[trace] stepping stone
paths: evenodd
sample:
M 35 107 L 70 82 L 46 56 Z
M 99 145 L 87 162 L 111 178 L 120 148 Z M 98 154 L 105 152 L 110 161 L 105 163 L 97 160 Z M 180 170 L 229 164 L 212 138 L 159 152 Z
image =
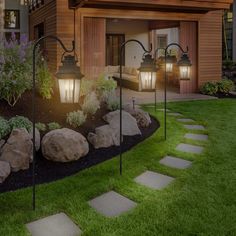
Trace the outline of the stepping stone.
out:
M 78 236 L 82 234 L 82 232 L 78 227 L 67 215 L 63 213 L 58 213 L 60 214 L 53 215 L 33 222 L 26 225 L 27 228 L 32 236 Z
M 206 130 L 204 126 L 200 125 L 184 125 L 185 128 L 191 130 Z
M 207 141 L 208 139 L 208 135 L 200 134 L 196 134 L 186 133 L 184 137 L 188 139 L 196 140 L 203 141 Z
M 192 162 L 190 161 L 185 160 L 178 158 L 170 156 L 168 156 L 164 157 L 164 158 L 160 160 L 160 163 L 164 165 L 172 168 L 183 169 L 189 168 L 192 164 Z
M 136 182 L 143 185 L 156 190 L 156 189 L 160 189 L 159 190 L 164 188 L 174 180 L 174 178 L 164 175 L 155 172 L 149 171 L 147 171 L 145 172 L 139 176 L 135 178 L 135 182 Z
M 115 217 L 121 215 L 121 214 L 130 210 L 137 206 L 137 203 L 136 203 L 121 195 L 113 191 L 111 191 L 104 194 L 89 201 L 88 204 L 98 212 L 108 217 Z
M 194 145 L 186 144 L 183 143 L 179 144 L 176 148 L 176 150 L 180 151 L 185 152 L 191 153 L 198 154 L 202 153 L 203 149 L 203 147 Z
M 180 116 L 184 116 L 180 113 L 168 113 L 168 115 L 177 117 Z
M 164 112 L 165 110 L 166 109 L 161 109 L 157 109 L 157 111 Z M 166 111 L 169 112 L 170 112 L 169 108 L 168 110 L 167 108 Z
M 183 118 L 181 119 L 177 119 L 177 121 L 184 123 L 190 122 L 194 122 L 194 120 L 192 119 Z

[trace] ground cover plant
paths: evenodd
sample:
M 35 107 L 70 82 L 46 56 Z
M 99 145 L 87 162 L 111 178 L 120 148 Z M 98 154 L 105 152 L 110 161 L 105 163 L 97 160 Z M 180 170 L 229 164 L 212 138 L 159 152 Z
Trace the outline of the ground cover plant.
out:
M 168 131 L 167 141 L 163 142 L 163 127 L 152 136 L 128 152 L 124 154 L 124 169 L 123 176 L 119 176 L 118 162 L 117 158 L 108 161 L 81 172 L 75 175 L 53 183 L 37 186 L 37 208 L 34 213 L 31 208 L 31 188 L 0 194 L 0 235 L 8 236 L 15 235 L 28 235 L 24 224 L 37 219 L 60 212 L 65 212 L 75 223 L 79 225 L 85 235 L 98 236 L 110 235 L 115 236 L 142 236 L 161 235 L 165 236 L 186 235 L 236 235 L 236 228 L 235 224 L 236 218 L 236 171 L 236 161 L 235 157 L 236 149 L 235 137 L 236 129 L 236 101 L 232 99 L 222 99 L 220 100 L 169 103 L 168 108 L 174 111 L 180 112 L 189 118 L 193 119 L 207 127 L 207 131 L 202 132 L 209 134 L 209 140 L 205 145 L 205 152 L 198 156 L 181 153 L 175 150 L 176 145 L 181 142 L 199 144 L 200 141 L 189 141 L 182 138 L 186 132 L 182 124 L 178 123 L 174 117 L 167 117 Z M 99 214 L 89 207 L 87 201 L 109 190 L 114 190 L 138 203 L 137 207 L 132 211 L 114 219 L 106 218 Z M 170 186 L 161 191 L 155 191 L 137 184 L 132 180 L 147 169 L 159 172 L 177 178 Z M 185 170 L 177 170 L 160 165 L 159 160 L 166 154 L 177 156 L 194 161 L 192 168 Z M 163 122 L 163 112 L 153 113 L 153 107 L 146 106 L 146 110 L 150 112 Z

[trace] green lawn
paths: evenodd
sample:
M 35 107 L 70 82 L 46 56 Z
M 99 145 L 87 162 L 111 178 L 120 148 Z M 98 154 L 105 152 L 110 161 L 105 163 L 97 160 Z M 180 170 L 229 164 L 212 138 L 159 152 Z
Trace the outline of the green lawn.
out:
M 183 142 L 201 144 L 201 142 L 191 142 L 183 138 L 186 131 L 180 123 L 173 117 L 168 117 L 168 138 L 166 142 L 163 141 L 163 127 L 151 137 L 128 152 L 124 156 L 124 173 L 122 177 L 119 176 L 118 159 L 116 158 L 62 180 L 49 184 L 42 185 L 37 187 L 37 209 L 34 213 L 31 209 L 31 189 L 26 189 L 15 192 L 0 194 L 0 236 L 13 236 L 28 235 L 24 224 L 37 219 L 60 212 L 64 212 L 80 226 L 85 235 L 96 236 L 130 236 L 161 235 L 165 236 L 186 235 L 209 235 L 213 236 L 236 235 L 236 100 L 225 99 L 219 100 L 169 103 L 168 108 L 174 111 L 183 113 L 187 118 L 192 118 L 207 127 L 207 132 L 200 132 L 209 134 L 209 141 L 204 143 L 205 149 L 203 155 L 188 155 L 175 151 L 176 144 Z M 109 190 L 114 190 L 138 203 L 137 207 L 132 211 L 117 218 L 110 219 L 98 214 L 88 206 L 87 201 Z M 132 179 L 148 169 L 177 178 L 174 182 L 162 191 L 155 191 L 136 184 Z M 192 168 L 185 170 L 177 170 L 165 167 L 159 164 L 159 160 L 166 154 L 174 155 L 194 161 Z M 162 121 L 163 113 L 158 111 L 155 115 Z M 145 109 L 153 113 L 153 107 Z

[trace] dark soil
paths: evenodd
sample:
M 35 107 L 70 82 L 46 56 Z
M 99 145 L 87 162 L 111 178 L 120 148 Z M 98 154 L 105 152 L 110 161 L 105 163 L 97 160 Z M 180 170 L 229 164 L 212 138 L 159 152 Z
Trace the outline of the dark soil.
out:
M 216 96 L 221 99 L 222 98 L 236 98 L 236 95 L 234 94 L 230 94 L 232 93 L 228 94 L 217 94 Z
M 120 151 L 120 148 L 115 146 L 109 148 L 95 149 L 90 144 L 90 150 L 88 154 L 77 161 L 66 163 L 60 163 L 49 161 L 42 156 L 41 150 L 37 153 L 36 164 L 36 183 L 39 184 L 51 182 L 77 173 L 82 170 L 110 159 L 118 155 Z M 77 106 L 66 104 L 61 104 L 56 96 L 51 100 L 43 100 L 37 96 L 36 101 L 36 121 L 46 123 L 57 121 L 62 127 L 67 127 L 72 129 L 65 121 L 66 117 L 66 113 L 79 109 L 78 104 Z M 7 118 L 17 115 L 22 115 L 27 117 L 32 120 L 32 98 L 30 93 L 26 93 L 15 106 L 11 108 L 4 102 L 0 100 L 0 115 Z M 27 187 L 32 185 L 32 165 L 30 169 L 13 173 L 6 179 L 4 183 L 0 184 L 0 193 Z M 122 147 L 122 153 L 130 149 L 153 134 L 158 129 L 160 125 L 158 121 L 151 116 L 152 122 L 149 128 L 141 128 L 142 135 L 138 135 L 130 137 L 126 136 L 125 135 Z M 87 136 L 88 132 L 93 131 L 97 127 L 106 123 L 101 118 L 108 112 L 104 107 L 98 111 L 94 117 L 90 117 L 83 126 L 75 130 Z

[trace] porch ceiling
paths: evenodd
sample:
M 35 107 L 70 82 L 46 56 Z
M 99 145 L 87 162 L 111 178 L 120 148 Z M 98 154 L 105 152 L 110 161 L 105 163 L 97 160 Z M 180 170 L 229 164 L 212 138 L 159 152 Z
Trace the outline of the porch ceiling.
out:
M 181 0 L 167 0 L 169 1 L 163 0 L 117 0 L 119 1 L 111 0 L 69 0 L 70 7 L 86 7 L 115 8 L 119 8 L 123 7 L 137 9 L 147 10 L 151 9 L 152 10 L 157 9 L 155 10 L 181 11 L 206 11 L 220 9 L 228 9 L 233 0 Z

